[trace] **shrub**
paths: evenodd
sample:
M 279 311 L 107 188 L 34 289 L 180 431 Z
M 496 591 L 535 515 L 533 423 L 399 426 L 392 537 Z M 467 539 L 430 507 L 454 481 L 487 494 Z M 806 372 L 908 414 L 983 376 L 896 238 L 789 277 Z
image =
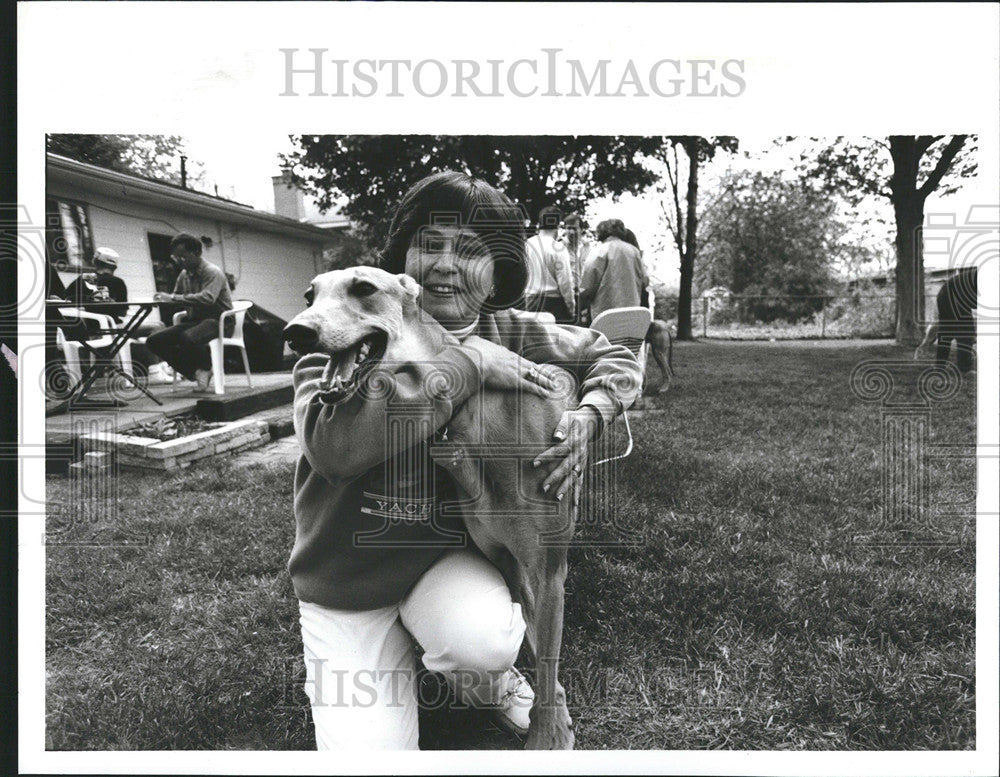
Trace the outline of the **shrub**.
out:
M 874 296 L 855 294 L 848 297 L 838 298 L 828 305 L 826 311 L 826 334 L 833 336 L 869 337 L 874 336 L 890 336 L 893 332 L 895 320 L 895 299 L 891 296 Z M 823 314 L 821 310 L 812 317 L 812 323 L 820 323 Z
M 665 322 L 675 321 L 677 317 L 678 301 L 678 289 L 663 284 L 653 287 L 654 303 L 654 317 Z

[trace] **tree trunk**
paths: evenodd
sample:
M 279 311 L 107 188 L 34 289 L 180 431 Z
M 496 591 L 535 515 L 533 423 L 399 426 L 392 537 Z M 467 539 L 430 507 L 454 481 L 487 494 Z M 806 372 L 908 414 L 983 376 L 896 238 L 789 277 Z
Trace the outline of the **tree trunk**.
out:
M 696 209 L 697 202 L 699 157 L 697 139 L 695 137 L 691 143 L 685 143 L 684 147 L 689 159 L 689 169 L 687 191 L 687 219 L 685 227 L 685 247 L 680 253 L 680 276 L 679 287 L 677 340 L 693 340 L 692 323 L 692 291 L 694 268 L 694 262 L 696 255 L 697 216 Z
M 924 213 L 924 197 L 917 187 L 917 178 L 921 153 L 918 147 L 916 138 L 912 136 L 890 136 L 890 150 L 893 161 L 893 172 L 890 182 L 891 200 L 893 205 L 897 232 L 895 240 L 896 256 L 896 307 L 895 338 L 898 345 L 915 346 L 921 341 L 921 322 L 924 316 L 924 289 L 922 245 L 922 229 Z
M 897 313 L 895 331 L 896 342 L 900 345 L 915 346 L 922 341 L 922 322 L 924 318 L 924 279 L 922 249 L 922 227 L 924 215 L 923 199 L 916 194 L 894 204 L 897 233 L 895 242 L 897 255 L 896 280 Z

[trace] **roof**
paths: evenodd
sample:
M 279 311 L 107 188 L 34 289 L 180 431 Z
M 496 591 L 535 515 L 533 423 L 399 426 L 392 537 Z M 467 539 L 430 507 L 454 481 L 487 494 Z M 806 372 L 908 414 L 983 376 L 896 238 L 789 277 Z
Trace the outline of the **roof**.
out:
M 345 216 L 340 213 L 339 208 L 332 208 L 324 213 L 320 211 L 314 200 L 310 198 L 305 198 L 304 202 L 305 214 L 303 221 L 327 229 L 334 229 L 340 227 L 345 228 L 350 226 L 350 220 Z
M 325 229 L 282 216 L 257 210 L 250 206 L 178 186 L 81 162 L 47 152 L 47 177 L 60 178 L 72 184 L 75 188 L 117 198 L 127 198 L 134 201 L 176 209 L 196 210 L 220 220 L 253 227 L 264 231 L 283 234 L 325 245 L 333 243 L 332 229 Z

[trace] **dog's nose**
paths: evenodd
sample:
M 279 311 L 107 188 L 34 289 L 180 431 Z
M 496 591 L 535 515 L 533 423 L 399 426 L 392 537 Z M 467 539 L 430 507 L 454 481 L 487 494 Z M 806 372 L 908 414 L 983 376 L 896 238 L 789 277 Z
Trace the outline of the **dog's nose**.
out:
M 305 353 L 310 351 L 317 345 L 319 337 L 318 331 L 302 324 L 292 323 L 285 327 L 283 331 L 283 336 L 293 350 L 299 353 Z

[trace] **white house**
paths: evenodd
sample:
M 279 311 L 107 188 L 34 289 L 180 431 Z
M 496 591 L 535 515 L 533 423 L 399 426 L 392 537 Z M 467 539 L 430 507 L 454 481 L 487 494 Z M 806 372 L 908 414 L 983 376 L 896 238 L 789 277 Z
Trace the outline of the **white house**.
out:
M 169 241 L 181 231 L 200 237 L 204 257 L 235 277 L 234 299 L 248 299 L 285 321 L 303 309 L 303 294 L 310 280 L 323 269 L 323 249 L 337 242 L 337 233 L 348 225 L 345 219 L 332 219 L 323 228 L 304 221 L 294 211 L 287 216 L 268 213 L 220 197 L 48 154 L 46 173 L 47 248 L 49 261 L 55 264 L 65 285 L 81 271 L 89 271 L 94 248 L 102 246 L 115 250 L 120 256 L 117 274 L 127 284 L 130 299 L 149 299 L 155 291 L 171 291 L 179 269 L 169 260 Z M 274 180 L 277 212 L 291 208 L 302 193 L 284 183 Z

